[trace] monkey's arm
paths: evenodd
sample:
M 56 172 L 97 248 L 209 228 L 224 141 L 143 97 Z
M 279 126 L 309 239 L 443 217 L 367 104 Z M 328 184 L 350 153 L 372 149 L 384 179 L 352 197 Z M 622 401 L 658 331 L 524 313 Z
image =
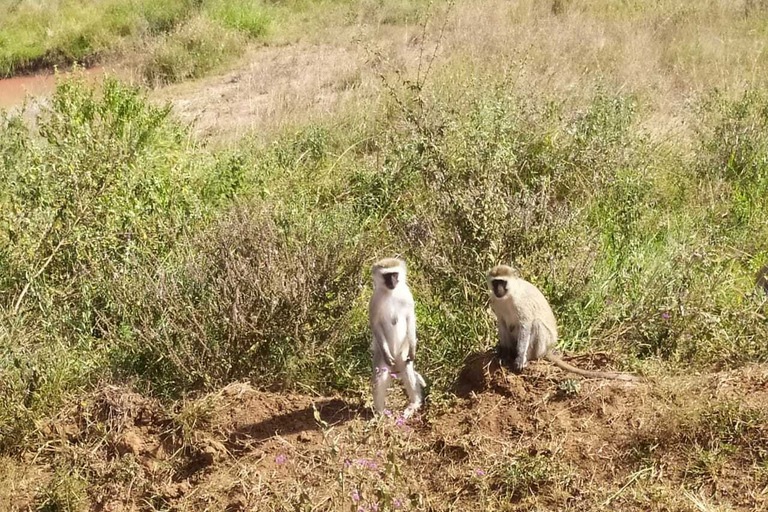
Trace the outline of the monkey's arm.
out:
M 521 372 L 527 363 L 528 359 L 528 349 L 531 341 L 532 331 L 532 326 L 529 322 L 528 324 L 520 324 L 518 331 L 517 346 L 517 351 L 515 359 L 512 366 L 515 372 Z
M 373 333 L 376 346 L 378 347 L 380 352 L 384 355 L 385 361 L 389 367 L 394 366 L 395 362 L 388 345 L 385 334 L 384 329 L 380 326 L 382 325 L 378 323 L 373 326 Z
M 416 335 L 416 322 L 415 315 L 412 311 L 407 317 L 407 331 L 408 353 L 408 361 L 414 361 L 415 359 L 417 342 Z
M 508 329 L 501 320 L 497 320 L 498 340 L 500 345 L 511 348 L 513 343 Z
M 513 352 L 513 343 L 509 331 L 500 318 L 497 322 L 498 339 L 497 352 L 498 356 L 504 361 L 511 359 Z

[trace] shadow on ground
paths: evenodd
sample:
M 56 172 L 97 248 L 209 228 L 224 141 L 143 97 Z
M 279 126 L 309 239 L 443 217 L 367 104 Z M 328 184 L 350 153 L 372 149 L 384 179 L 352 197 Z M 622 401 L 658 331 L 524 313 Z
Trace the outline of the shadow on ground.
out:
M 276 435 L 286 436 L 298 434 L 309 431 L 319 432 L 322 428 L 319 420 L 330 426 L 340 425 L 357 418 L 366 419 L 371 416 L 370 411 L 358 405 L 350 403 L 338 398 L 319 400 L 299 409 L 279 414 L 257 422 L 243 424 L 232 430 L 225 444 L 230 451 L 237 452 L 253 447 Z

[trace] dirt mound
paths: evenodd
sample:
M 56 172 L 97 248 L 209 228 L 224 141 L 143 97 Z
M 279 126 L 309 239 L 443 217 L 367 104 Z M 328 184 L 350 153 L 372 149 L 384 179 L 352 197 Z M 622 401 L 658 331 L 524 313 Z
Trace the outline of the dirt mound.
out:
M 734 510 L 767 507 L 768 465 L 768 366 L 753 366 L 714 374 L 661 378 L 656 384 L 574 379 L 547 362 L 532 364 L 523 375 L 515 375 L 501 367 L 490 352 L 469 357 L 457 385 L 458 397 L 436 397 L 418 417 L 408 420 L 397 416 L 374 418 L 358 402 L 341 398 L 263 392 L 238 382 L 214 393 L 167 408 L 126 388 L 108 387 L 63 411 L 57 421 L 41 430 L 47 438 L 45 451 L 16 462 L 16 475 L 36 475 L 37 487 L 19 482 L 11 501 L 39 507 L 52 488 L 61 489 L 61 467 L 87 481 L 87 501 L 92 510 L 296 510 L 348 510 L 352 504 L 365 510 L 530 509 L 543 510 L 613 508 L 624 510 L 689 510 L 693 503 L 724 502 Z M 601 368 L 612 364 L 607 358 L 595 357 L 577 362 L 580 366 Z
M 539 379 L 577 382 L 578 377 L 563 371 L 546 361 L 537 361 L 530 364 L 522 375 L 518 376 L 509 371 L 502 363 L 494 350 L 470 354 L 467 358 L 457 380 L 454 390 L 458 396 L 465 398 L 469 397 L 471 393 L 477 393 L 492 390 L 503 395 L 516 396 L 523 399 L 540 387 Z M 615 363 L 607 354 L 598 352 L 581 356 L 566 358 L 570 363 L 584 369 L 603 371 L 612 367 Z M 564 393 L 568 390 L 563 388 Z

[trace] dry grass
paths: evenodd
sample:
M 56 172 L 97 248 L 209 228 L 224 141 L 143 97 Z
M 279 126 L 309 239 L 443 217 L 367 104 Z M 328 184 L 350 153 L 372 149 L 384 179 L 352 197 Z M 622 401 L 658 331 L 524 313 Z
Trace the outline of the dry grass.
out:
M 767 11 L 746 7 L 740 2 L 674 2 L 666 0 L 652 8 L 636 3 L 618 5 L 607 0 L 569 3 L 556 15 L 550 3 L 525 0 L 510 3 L 493 0 L 415 6 L 403 23 L 387 23 L 388 5 L 373 9 L 369 4 L 328 10 L 320 21 L 294 21 L 284 32 L 278 47 L 253 49 L 234 72 L 159 91 L 157 98 L 172 101 L 184 119 L 194 120 L 200 135 L 232 141 L 248 132 L 264 136 L 279 127 L 294 124 L 341 111 L 360 110 L 377 103 L 383 92 L 377 74 L 393 77 L 395 73 L 415 79 L 420 67 L 423 73 L 433 54 L 437 59 L 431 69 L 432 81 L 489 73 L 509 76 L 514 88 L 553 98 L 566 98 L 575 105 L 588 101 L 599 88 L 635 96 L 644 107 L 641 126 L 659 139 L 679 134 L 693 123 L 686 105 L 714 87 L 734 97 L 750 86 L 760 87 L 768 82 L 766 47 L 760 38 Z

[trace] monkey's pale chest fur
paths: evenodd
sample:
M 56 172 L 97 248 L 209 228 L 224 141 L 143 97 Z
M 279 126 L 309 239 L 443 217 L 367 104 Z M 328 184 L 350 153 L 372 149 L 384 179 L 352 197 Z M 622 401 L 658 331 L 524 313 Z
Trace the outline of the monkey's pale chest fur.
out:
M 406 342 L 407 332 L 407 312 L 412 305 L 406 298 L 400 298 L 392 297 L 385 305 L 382 311 L 383 314 L 379 320 L 381 327 L 385 334 L 387 344 L 388 344 L 393 356 L 397 359 L 399 354 L 404 354 L 407 356 L 408 347 Z

